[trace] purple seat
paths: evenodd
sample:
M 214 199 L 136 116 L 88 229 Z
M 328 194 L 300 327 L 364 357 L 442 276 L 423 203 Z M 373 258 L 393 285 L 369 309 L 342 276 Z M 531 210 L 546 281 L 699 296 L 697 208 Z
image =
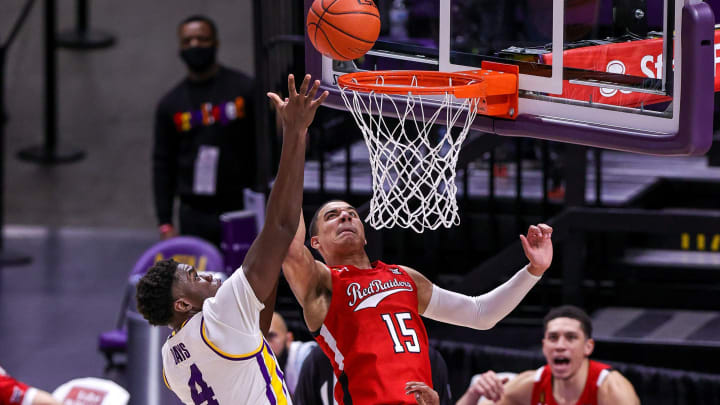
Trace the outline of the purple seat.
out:
M 127 342 L 127 335 L 125 329 L 115 329 L 105 332 L 101 333 L 99 337 L 99 346 L 100 350 L 104 352 L 109 350 L 114 352 L 123 351 L 125 350 Z
M 115 367 L 113 357 L 115 353 L 125 353 L 127 346 L 127 333 L 125 321 L 125 314 L 128 309 L 135 309 L 135 303 L 131 302 L 136 284 L 152 265 L 158 261 L 171 258 L 179 262 L 194 266 L 199 271 L 223 271 L 223 258 L 220 252 L 214 245 L 200 238 L 185 236 L 181 236 L 162 241 L 155 244 L 142 254 L 135 264 L 129 275 L 128 285 L 123 299 L 120 314 L 115 329 L 101 333 L 98 340 L 98 348 L 106 357 L 108 361 L 107 369 Z
M 222 231 L 222 238 L 221 249 L 224 255 L 225 261 L 225 272 L 229 275 L 237 269 L 242 264 L 249 249 L 258 234 L 258 226 L 257 215 L 254 211 L 245 210 L 226 213 L 220 216 Z

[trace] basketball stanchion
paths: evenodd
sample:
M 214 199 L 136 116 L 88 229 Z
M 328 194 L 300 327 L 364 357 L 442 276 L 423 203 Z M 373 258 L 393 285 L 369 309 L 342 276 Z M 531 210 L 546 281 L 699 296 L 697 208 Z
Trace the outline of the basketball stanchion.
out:
M 0 49 L 0 268 L 4 266 L 10 266 L 27 264 L 31 262 L 31 258 L 25 255 L 9 251 L 4 248 L 4 236 L 3 232 L 4 228 L 4 176 L 5 136 L 4 131 L 6 120 L 6 116 L 4 106 L 4 95 L 5 61 L 6 47 L 4 44 Z
M 56 0 L 45 0 L 44 15 L 44 47 L 45 73 L 44 138 L 44 144 L 23 149 L 18 152 L 18 158 L 22 160 L 42 164 L 74 163 L 85 158 L 85 151 L 64 148 L 58 145 L 57 134 L 57 58 L 55 42 L 56 20 Z
M 115 39 L 111 34 L 101 31 L 89 28 L 89 9 L 87 0 L 76 0 L 76 24 L 74 29 L 62 32 L 57 35 L 57 46 L 74 49 L 96 49 L 109 47 L 115 44 Z
M 5 126 L 7 118 L 5 108 L 4 98 L 5 82 L 5 59 L 8 50 L 31 10 L 35 0 L 28 0 L 21 11 L 20 15 L 11 29 L 8 37 L 5 42 L 0 44 L 0 267 L 29 264 L 32 260 L 30 256 L 6 250 L 4 246 L 4 186 L 5 175 L 4 171 L 5 165 Z
M 410 228 L 417 232 L 458 225 L 460 220 L 456 198 L 456 167 L 460 149 L 477 114 L 487 115 L 499 118 L 515 119 L 518 114 L 518 66 L 483 62 L 482 69 L 453 73 L 430 71 L 374 71 L 351 73 L 340 76 L 337 81 L 341 97 L 363 134 L 368 150 L 373 179 L 373 193 L 367 220 L 375 229 L 395 227 Z M 384 121 L 384 114 L 399 120 L 395 126 Z M 445 132 L 431 131 L 437 122 Z

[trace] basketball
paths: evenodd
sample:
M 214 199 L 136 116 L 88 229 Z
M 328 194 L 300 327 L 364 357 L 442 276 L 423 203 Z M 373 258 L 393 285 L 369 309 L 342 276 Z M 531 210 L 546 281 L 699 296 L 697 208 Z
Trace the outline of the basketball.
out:
M 377 8 L 372 0 L 315 0 L 308 12 L 307 21 L 307 27 L 308 35 L 314 47 L 322 54 L 336 60 L 345 61 L 356 59 L 368 52 L 373 46 L 379 35 L 381 25 L 379 13 Z

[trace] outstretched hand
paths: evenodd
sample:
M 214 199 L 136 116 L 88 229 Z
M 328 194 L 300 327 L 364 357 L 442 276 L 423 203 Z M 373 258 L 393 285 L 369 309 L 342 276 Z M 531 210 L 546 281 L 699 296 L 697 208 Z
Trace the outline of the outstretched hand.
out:
M 530 262 L 528 270 L 532 275 L 540 276 L 548 269 L 552 261 L 553 253 L 553 248 L 551 238 L 553 229 L 549 226 L 545 224 L 537 224 L 529 227 L 527 236 L 520 235 L 522 246 L 526 256 Z
M 316 79 L 309 91 L 311 76 L 306 74 L 298 92 L 297 90 L 294 77 L 291 73 L 288 77 L 288 92 L 289 96 L 283 100 L 277 93 L 268 92 L 267 96 L 274 102 L 276 113 L 280 116 L 285 134 L 290 136 L 300 133 L 304 136 L 305 132 L 312 121 L 318 108 L 327 97 L 329 93 L 326 91 L 316 98 L 315 97 L 320 85 L 320 81 Z
M 482 374 L 474 380 L 462 399 L 467 398 L 467 401 L 462 403 L 477 403 L 480 398 L 483 397 L 490 401 L 497 402 L 501 400 L 504 394 L 504 385 L 508 380 L 508 378 L 500 378 L 491 370 Z
M 439 405 L 439 396 L 437 392 L 422 382 L 411 382 L 406 383 L 405 389 L 407 395 L 413 394 L 416 400 L 418 405 Z

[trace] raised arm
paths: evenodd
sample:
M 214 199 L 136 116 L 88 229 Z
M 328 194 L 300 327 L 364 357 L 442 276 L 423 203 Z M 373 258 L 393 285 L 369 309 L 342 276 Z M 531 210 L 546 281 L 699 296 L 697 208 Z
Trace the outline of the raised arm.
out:
M 324 296 L 322 292 L 331 285 L 331 277 L 329 269 L 322 263 L 315 260 L 310 251 L 305 245 L 305 235 L 306 231 L 303 215 L 301 214 L 296 232 L 282 265 L 283 273 L 299 303 L 303 307 L 305 319 L 309 328 L 314 331 L 320 327 L 324 318 L 323 312 L 316 308 L 319 299 Z
M 442 289 L 432 283 L 419 273 L 411 269 L 406 269 L 417 285 L 418 291 L 418 310 L 425 317 L 446 323 L 478 329 L 489 329 L 506 316 L 514 309 L 537 282 L 551 264 L 553 252 L 551 238 L 552 228 L 543 224 L 529 227 L 527 236 L 520 236 L 524 251 L 530 263 L 518 272 L 509 280 L 488 293 L 478 296 L 472 297 Z
M 276 94 L 268 92 L 268 97 L 274 102 L 277 114 L 281 114 L 283 127 L 283 144 L 277 177 L 270 194 L 267 206 L 267 213 L 265 223 L 260 233 L 249 249 L 242 266 L 248 281 L 258 299 L 263 302 L 271 293 L 279 276 L 281 265 L 296 231 L 301 210 L 302 200 L 307 129 L 312 121 L 318 108 L 327 96 L 327 92 L 314 99 L 321 82 L 316 80 L 309 92 L 310 75 L 305 75 L 298 94 L 293 75 L 288 75 L 288 91 L 289 97 L 283 100 Z

